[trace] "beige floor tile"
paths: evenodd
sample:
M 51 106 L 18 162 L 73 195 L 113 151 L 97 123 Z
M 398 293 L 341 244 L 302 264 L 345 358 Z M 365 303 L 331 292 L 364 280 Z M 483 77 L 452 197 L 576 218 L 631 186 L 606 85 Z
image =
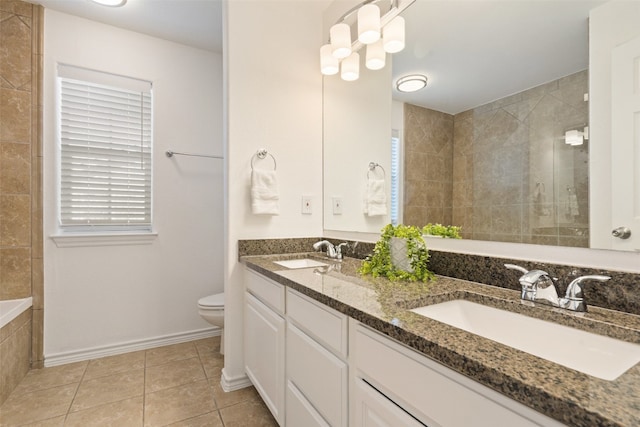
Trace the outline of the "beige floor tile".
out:
M 224 427 L 218 411 L 214 411 L 209 413 L 196 417 L 181 421 L 170 425 L 170 427 Z
M 211 385 L 216 402 L 216 404 L 219 409 L 252 399 L 260 398 L 257 392 L 253 386 L 230 392 L 224 392 L 224 391 L 218 381 L 213 381 Z
M 203 367 L 205 372 L 206 377 L 208 378 L 211 384 L 219 383 L 221 379 L 221 372 L 224 365 L 217 366 L 209 363 L 203 363 Z
M 20 427 L 63 427 L 66 415 L 56 417 L 43 420 L 37 422 L 23 425 Z
M 169 362 L 197 357 L 198 355 L 195 344 L 192 341 L 183 343 L 151 349 L 146 351 L 146 367 L 154 366 L 164 364 Z
M 145 397 L 145 426 L 156 426 L 165 425 L 185 420 L 211 412 L 215 410 L 215 404 L 210 386 L 206 380 L 196 382 L 148 394 Z
M 70 406 L 77 388 L 78 384 L 71 384 L 69 385 L 61 386 L 19 395 L 12 394 L 3 404 L 1 408 L 0 426 L 9 426 L 13 427 L 25 424 L 33 423 L 66 414 Z
M 278 424 L 266 406 L 259 398 L 249 400 L 221 409 L 220 412 L 225 427 L 278 427 Z
M 98 406 L 69 414 L 64 424 L 65 427 L 141 427 L 143 424 L 143 395 L 129 399 Z
M 134 370 L 89 380 L 83 380 L 78 389 L 78 391 L 71 407 L 71 412 L 78 411 L 100 405 L 127 399 L 132 397 L 144 395 L 144 369 Z
M 153 366 L 146 369 L 145 389 L 145 393 L 150 393 L 165 389 L 170 388 L 189 383 L 206 379 L 202 365 L 198 356 L 194 358 L 167 363 L 162 365 Z
M 84 378 L 86 380 L 121 372 L 143 368 L 145 367 L 145 351 L 133 352 L 91 360 L 88 365 Z
M 44 389 L 66 385 L 80 382 L 86 369 L 88 362 L 84 361 L 59 366 L 30 370 L 24 378 L 14 390 L 11 395 L 18 395 Z

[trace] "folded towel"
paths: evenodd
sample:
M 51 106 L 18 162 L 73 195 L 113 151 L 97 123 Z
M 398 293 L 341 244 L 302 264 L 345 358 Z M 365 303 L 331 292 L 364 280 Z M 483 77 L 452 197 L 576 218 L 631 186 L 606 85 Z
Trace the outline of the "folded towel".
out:
M 271 170 L 256 170 L 252 170 L 251 186 L 252 213 L 256 214 L 279 215 L 279 196 L 276 176 L 276 172 Z
M 366 190 L 364 201 L 364 213 L 370 216 L 378 216 L 387 214 L 386 194 L 385 187 L 386 187 L 384 179 L 367 179 Z

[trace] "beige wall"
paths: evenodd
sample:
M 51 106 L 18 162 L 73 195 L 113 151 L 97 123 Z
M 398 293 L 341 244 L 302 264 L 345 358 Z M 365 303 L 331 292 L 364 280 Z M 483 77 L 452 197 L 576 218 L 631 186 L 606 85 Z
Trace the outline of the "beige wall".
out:
M 32 349 L 31 359 L 34 367 L 42 366 L 42 333 L 43 285 L 42 264 L 41 125 L 41 118 L 42 8 L 25 2 L 15 1 L 1 1 L 0 7 L 0 300 L 18 299 L 33 296 L 33 338 L 24 340 L 24 322 L 20 322 L 20 347 L 7 331 L 3 332 L 2 352 L 3 356 L 3 380 L 15 379 L 26 372 L 21 372 L 28 363 L 4 363 L 18 354 L 23 354 L 25 341 Z M 2 396 L 10 384 L 4 383 Z

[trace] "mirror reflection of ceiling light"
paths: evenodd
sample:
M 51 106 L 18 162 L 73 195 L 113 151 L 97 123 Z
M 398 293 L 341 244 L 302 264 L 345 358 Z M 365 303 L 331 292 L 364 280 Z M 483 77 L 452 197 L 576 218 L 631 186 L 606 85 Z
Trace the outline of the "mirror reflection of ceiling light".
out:
M 423 75 L 415 74 L 417 75 L 410 75 L 404 76 L 400 78 L 396 81 L 396 87 L 398 91 L 403 92 L 414 92 L 423 89 L 427 84 L 427 77 Z
M 127 0 L 90 0 L 96 3 L 104 6 L 115 7 L 120 7 L 126 4 Z
M 581 131 L 577 129 L 569 130 L 565 132 L 565 144 L 574 146 L 581 145 L 584 143 L 584 140 L 588 140 L 589 136 L 588 135 L 588 127 L 583 127 L 585 128 Z

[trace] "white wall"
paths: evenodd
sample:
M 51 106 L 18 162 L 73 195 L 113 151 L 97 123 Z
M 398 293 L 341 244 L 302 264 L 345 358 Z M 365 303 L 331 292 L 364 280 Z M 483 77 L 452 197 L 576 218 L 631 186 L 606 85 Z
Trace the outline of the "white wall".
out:
M 225 36 L 226 122 L 228 182 L 226 188 L 228 200 L 227 215 L 225 281 L 226 302 L 225 317 L 225 362 L 222 383 L 227 390 L 247 385 L 243 357 L 243 296 L 244 290 L 242 266 L 237 262 L 237 240 L 243 239 L 321 236 L 322 230 L 322 77 L 319 71 L 318 51 L 322 41 L 322 13 L 326 5 L 324 1 L 302 1 L 298 0 L 276 1 L 247 0 L 225 2 Z M 265 148 L 277 158 L 280 198 L 280 216 L 264 216 L 252 215 L 250 209 L 250 177 L 252 156 L 259 148 Z M 312 196 L 313 212 L 310 216 L 301 214 L 301 195 Z M 265 159 L 265 168 L 271 164 Z
M 45 15 L 44 102 L 44 150 L 45 322 L 44 341 L 45 363 L 50 365 L 94 355 L 114 353 L 142 346 L 214 333 L 209 324 L 199 317 L 196 304 L 199 297 L 223 291 L 223 164 L 222 160 L 184 157 L 167 158 L 164 153 L 168 150 L 210 154 L 222 154 L 222 55 L 200 50 L 86 20 L 46 9 Z M 153 203 L 154 229 L 159 235 L 151 244 L 66 248 L 58 248 L 49 237 L 57 232 L 56 201 L 56 181 L 55 66 L 59 62 L 152 81 L 154 101 L 154 198 Z

